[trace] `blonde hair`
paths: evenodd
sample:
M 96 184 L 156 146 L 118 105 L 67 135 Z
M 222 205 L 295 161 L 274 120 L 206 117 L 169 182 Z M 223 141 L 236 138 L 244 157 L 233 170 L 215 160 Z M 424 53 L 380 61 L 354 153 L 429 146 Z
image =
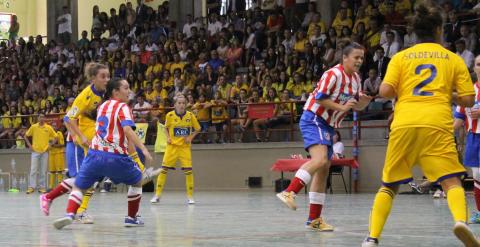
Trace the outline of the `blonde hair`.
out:
M 108 66 L 107 66 L 103 64 L 94 62 L 90 62 L 85 65 L 84 74 L 88 81 L 90 81 L 98 74 L 99 70 L 104 69 L 109 69 Z
M 174 103 L 177 103 L 178 100 L 183 98 L 184 99 L 186 100 L 186 98 L 182 93 L 178 93 L 174 96 L 173 101 L 174 99 Z

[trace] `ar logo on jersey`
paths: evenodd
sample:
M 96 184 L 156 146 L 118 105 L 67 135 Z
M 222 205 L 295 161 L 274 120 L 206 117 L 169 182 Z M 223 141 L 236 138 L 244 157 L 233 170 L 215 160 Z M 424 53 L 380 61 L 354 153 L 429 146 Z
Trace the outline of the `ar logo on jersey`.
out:
M 190 128 L 186 128 L 178 127 L 179 128 L 175 128 L 173 129 L 174 133 L 174 136 L 189 136 L 190 134 Z

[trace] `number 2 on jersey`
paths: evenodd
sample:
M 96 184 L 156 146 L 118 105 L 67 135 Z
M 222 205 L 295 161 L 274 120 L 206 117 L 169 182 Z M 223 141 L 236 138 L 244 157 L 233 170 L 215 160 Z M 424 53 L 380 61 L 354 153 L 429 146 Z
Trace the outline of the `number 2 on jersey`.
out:
M 437 70 L 435 66 L 432 64 L 422 64 L 418 66 L 417 66 L 415 70 L 415 74 L 419 75 L 423 70 L 430 70 L 431 74 L 428 78 L 422 81 L 416 86 L 415 87 L 413 91 L 413 95 L 418 96 L 431 96 L 434 94 L 431 92 L 425 91 L 421 91 L 421 89 L 430 83 L 434 80 L 437 74 Z

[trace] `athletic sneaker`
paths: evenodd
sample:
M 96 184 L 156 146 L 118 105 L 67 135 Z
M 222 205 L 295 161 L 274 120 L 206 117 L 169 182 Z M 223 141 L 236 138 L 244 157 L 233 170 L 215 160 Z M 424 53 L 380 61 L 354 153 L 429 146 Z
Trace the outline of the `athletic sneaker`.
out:
M 149 182 L 160 173 L 162 169 L 160 168 L 159 168 L 155 170 L 154 169 L 153 167 L 148 167 L 150 168 L 145 169 L 142 174 L 142 183 L 143 185 Z
M 47 216 L 49 216 L 49 209 L 52 202 L 51 200 L 47 199 L 45 194 L 43 194 L 39 196 L 40 202 L 40 206 L 43 213 Z
M 471 230 L 467 225 L 466 223 L 459 221 L 457 222 L 456 222 L 454 226 L 453 231 L 457 238 L 467 247 L 480 247 L 480 241 L 476 238 Z
M 433 195 L 434 200 L 435 199 L 438 199 L 442 197 L 442 191 L 439 189 L 437 189 Z
M 159 197 L 155 196 L 149 201 L 153 204 L 155 204 L 159 203 L 160 199 Z
M 468 223 L 475 224 L 480 224 L 480 212 L 476 212 L 472 213 L 470 220 L 470 222 Z
M 34 189 L 31 187 L 29 187 L 26 192 L 26 194 L 30 194 L 34 192 Z
M 124 226 L 127 227 L 140 227 L 144 226 L 144 223 L 138 216 L 134 218 L 127 216 L 125 217 Z
M 283 191 L 281 192 L 276 194 L 277 198 L 278 198 L 291 209 L 295 211 L 297 207 L 295 203 L 295 197 L 296 195 L 293 191 L 289 192 Z
M 85 211 L 76 216 L 76 221 L 82 224 L 94 224 L 94 221 L 92 216 L 90 215 Z
M 45 188 L 41 188 L 37 190 L 39 191 L 38 192 L 42 194 L 46 193 L 47 192 Z
M 377 247 L 379 244 L 378 239 L 369 237 L 368 237 L 363 241 L 362 246 L 363 247 Z
M 332 231 L 334 230 L 333 226 L 329 225 L 330 224 L 325 223 L 321 217 L 318 218 L 313 220 L 308 220 L 305 227 L 312 230 L 324 232 L 322 231 Z
M 68 225 L 72 224 L 74 216 L 69 214 L 64 217 L 56 220 L 55 220 L 53 224 L 55 228 L 59 230 Z
M 412 191 L 417 192 L 415 193 L 423 194 L 423 191 L 421 187 L 414 182 L 410 182 L 408 183 L 412 189 Z
M 195 202 L 193 198 L 189 198 L 187 201 L 188 204 L 191 205 L 195 204 Z

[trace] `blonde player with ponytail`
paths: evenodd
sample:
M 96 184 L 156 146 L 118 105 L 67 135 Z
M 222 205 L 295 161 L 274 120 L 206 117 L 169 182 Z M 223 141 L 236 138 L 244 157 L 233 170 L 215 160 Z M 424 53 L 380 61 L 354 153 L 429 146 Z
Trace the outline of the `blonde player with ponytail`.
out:
M 73 179 L 77 174 L 86 154 L 91 141 L 95 135 L 95 128 L 97 108 L 102 102 L 103 95 L 106 89 L 106 85 L 110 79 L 110 75 L 108 67 L 99 63 L 90 63 L 85 66 L 85 76 L 91 82 L 75 99 L 71 108 L 64 118 L 64 122 L 73 141 L 68 143 L 66 153 L 70 178 L 63 181 L 49 193 L 40 196 L 41 208 L 45 215 L 49 215 L 49 208 L 52 201 L 56 198 L 70 191 L 73 183 Z M 93 189 L 89 189 L 85 194 L 83 198 L 82 203 L 78 211 L 78 219 L 85 224 L 92 224 L 93 220 L 86 212 L 89 200 L 93 193 Z

